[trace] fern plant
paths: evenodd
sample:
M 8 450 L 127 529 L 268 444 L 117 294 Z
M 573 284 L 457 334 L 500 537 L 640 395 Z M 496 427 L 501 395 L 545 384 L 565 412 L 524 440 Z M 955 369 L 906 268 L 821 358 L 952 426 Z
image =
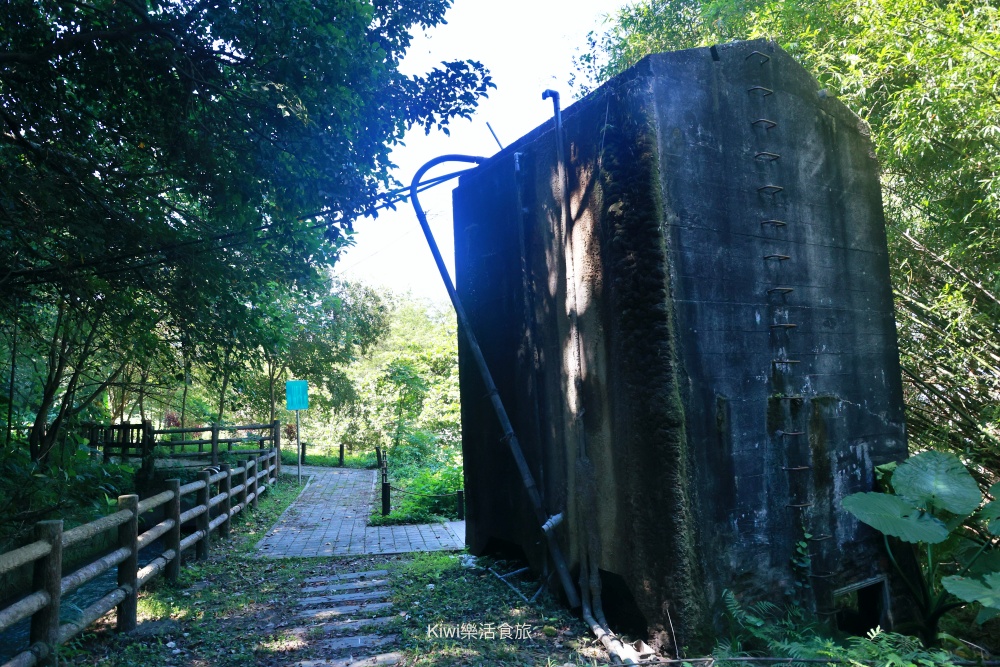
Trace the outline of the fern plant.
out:
M 796 607 L 784 608 L 768 602 L 755 602 L 745 609 L 731 591 L 724 591 L 723 600 L 730 625 L 730 635 L 716 644 L 713 656 L 717 663 L 726 663 L 726 667 L 744 667 L 743 662 L 726 659 L 752 657 L 788 658 L 788 667 L 816 667 L 815 661 L 821 660 L 858 667 L 954 667 L 951 655 L 943 650 L 926 650 L 918 639 L 905 635 L 887 632 L 878 627 L 869 631 L 865 637 L 855 637 L 839 640 L 825 634 L 821 627 L 807 619 L 802 610 Z

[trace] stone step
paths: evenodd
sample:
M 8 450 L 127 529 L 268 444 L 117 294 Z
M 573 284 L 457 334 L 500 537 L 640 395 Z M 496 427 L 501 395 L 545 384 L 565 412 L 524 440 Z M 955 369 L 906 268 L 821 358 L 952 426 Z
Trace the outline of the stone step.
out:
M 372 570 L 374 571 L 359 572 L 310 577 L 305 579 L 305 583 L 326 583 L 351 580 L 381 577 L 388 575 L 388 570 Z
M 386 590 L 376 590 L 365 592 L 354 592 L 335 595 L 307 597 L 299 599 L 296 603 L 300 606 L 313 606 L 321 604 L 327 604 L 345 602 L 378 600 L 384 599 L 390 595 L 390 591 Z
M 315 642 L 315 646 L 328 652 L 334 652 L 351 651 L 356 654 L 362 649 L 376 648 L 395 643 L 399 635 L 392 634 L 383 636 L 375 634 L 366 634 L 328 639 Z
M 404 656 L 399 652 L 393 652 L 361 658 L 351 657 L 335 659 L 317 660 L 309 660 L 296 663 L 296 667 L 377 667 L 395 665 L 401 664 Z
M 306 618 L 319 621 L 330 618 L 351 614 L 366 613 L 379 611 L 392 607 L 392 603 L 381 603 L 375 602 L 366 604 L 352 605 L 346 605 L 322 609 L 317 609 L 300 612 L 294 616 L 297 618 Z
M 390 622 L 396 618 L 392 616 L 385 616 L 366 619 L 335 621 L 315 625 L 307 627 L 296 627 L 286 630 L 289 634 L 301 638 L 314 639 L 319 637 L 337 634 L 341 632 L 358 630 L 362 628 L 376 627 Z
M 332 592 L 356 590 L 386 585 L 389 580 L 382 578 L 374 579 L 357 580 L 352 582 L 335 584 L 330 584 L 307 587 L 300 589 L 300 593 L 309 593 Z

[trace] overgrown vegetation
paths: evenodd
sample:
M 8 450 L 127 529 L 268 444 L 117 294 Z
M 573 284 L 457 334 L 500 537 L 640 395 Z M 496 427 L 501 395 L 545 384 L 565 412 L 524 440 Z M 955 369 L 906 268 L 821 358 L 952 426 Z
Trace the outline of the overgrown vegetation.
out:
M 983 606 L 977 620 L 981 622 L 1000 615 L 1000 553 L 995 549 L 996 536 L 1000 531 L 1000 499 L 985 503 L 976 481 L 957 457 L 947 453 L 929 451 L 918 454 L 899 465 L 889 464 L 880 468 L 883 486 L 893 493 L 874 492 L 853 494 L 844 499 L 844 508 L 885 535 L 885 548 L 896 574 L 910 593 L 916 618 L 915 629 L 928 646 L 939 644 L 939 624 L 945 614 L 971 602 Z M 990 489 L 990 497 L 1000 489 L 1000 483 Z
M 423 74 L 407 75 L 398 69 L 415 30 L 441 24 L 449 1 L 389 3 L 358 0 L 208 3 L 193 0 L 73 3 L 15 0 L 6 4 L 0 43 L 0 309 L 1 441 L 5 448 L 25 449 L 39 466 L 58 469 L 81 423 L 150 419 L 159 426 L 274 418 L 283 380 L 296 375 L 311 380 L 315 410 L 327 414 L 351 403 L 358 395 L 345 370 L 385 334 L 387 307 L 375 291 L 333 280 L 331 269 L 352 239 L 354 218 L 377 213 L 394 182 L 388 155 L 409 128 L 442 129 L 453 119 L 467 117 L 493 84 L 485 68 L 473 61 L 448 62 Z
M 88 448 L 79 445 L 75 448 L 63 447 L 56 456 L 57 465 L 43 466 L 32 460 L 25 448 L 13 446 L 0 448 L 0 507 L 5 508 L 0 514 L 0 553 L 15 547 L 20 537 L 29 533 L 34 523 L 54 514 L 62 518 L 67 529 L 114 511 L 117 497 L 134 491 L 133 482 L 134 469 L 128 465 L 106 464 L 92 456 Z
M 744 608 L 728 590 L 724 595 L 729 625 L 729 634 L 718 643 L 713 653 L 718 662 L 726 664 L 726 658 L 749 656 L 764 656 L 788 659 L 788 664 L 803 667 L 810 662 L 821 662 L 827 660 L 834 664 L 863 665 L 892 665 L 896 667 L 928 667 L 932 665 L 948 666 L 953 664 L 954 656 L 943 650 L 927 650 L 917 638 L 901 634 L 886 632 L 877 627 L 870 630 L 862 637 L 833 637 L 800 609 L 795 607 L 783 608 L 768 602 L 756 602 Z M 735 661 L 727 664 L 741 664 Z

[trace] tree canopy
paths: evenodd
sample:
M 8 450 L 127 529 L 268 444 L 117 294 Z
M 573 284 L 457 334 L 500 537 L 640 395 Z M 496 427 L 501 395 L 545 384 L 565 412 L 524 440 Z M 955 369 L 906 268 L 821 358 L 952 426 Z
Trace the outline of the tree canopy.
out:
M 378 193 L 391 186 L 389 152 L 409 128 L 442 129 L 454 118 L 467 117 L 493 84 L 483 66 L 471 61 L 445 63 L 420 77 L 398 71 L 413 29 L 439 24 L 451 0 L 276 0 L 223 2 L 219 0 L 96 0 L 89 2 L 9 0 L 0 29 L 0 249 L 0 303 L 8 376 L 17 378 L 19 356 L 31 360 L 34 385 L 7 392 L 2 404 L 32 416 L 32 454 L 42 457 L 63 421 L 74 417 L 120 380 L 130 362 L 181 349 L 185 358 L 196 356 L 228 380 L 227 368 L 273 344 L 272 304 L 293 298 L 301 303 L 322 301 L 323 270 L 351 240 L 353 218 L 376 209 Z

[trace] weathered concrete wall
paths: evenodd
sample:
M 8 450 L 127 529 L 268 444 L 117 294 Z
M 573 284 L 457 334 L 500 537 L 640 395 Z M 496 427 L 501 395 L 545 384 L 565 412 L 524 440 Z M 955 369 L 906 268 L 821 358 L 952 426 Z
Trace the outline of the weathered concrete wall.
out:
M 565 510 L 569 519 L 561 530 L 572 563 L 589 539 L 609 583 L 621 582 L 657 642 L 666 643 L 671 619 L 683 644 L 695 645 L 711 624 L 712 611 L 725 588 L 773 600 L 791 597 L 828 612 L 835 590 L 879 575 L 879 549 L 871 533 L 839 508 L 843 495 L 872 487 L 874 465 L 906 456 L 901 387 L 877 167 L 864 126 L 841 103 L 824 95 L 809 75 L 779 48 L 761 40 L 652 56 L 564 112 L 571 165 L 572 222 L 562 221 L 552 123 L 535 130 L 463 180 L 454 194 L 457 286 L 551 515 Z M 474 552 L 516 544 L 543 570 L 543 542 L 473 366 L 460 346 L 469 545 Z M 796 544 L 806 540 L 811 557 L 801 566 L 792 565 Z M 574 336 L 579 336 L 584 356 L 576 362 Z

